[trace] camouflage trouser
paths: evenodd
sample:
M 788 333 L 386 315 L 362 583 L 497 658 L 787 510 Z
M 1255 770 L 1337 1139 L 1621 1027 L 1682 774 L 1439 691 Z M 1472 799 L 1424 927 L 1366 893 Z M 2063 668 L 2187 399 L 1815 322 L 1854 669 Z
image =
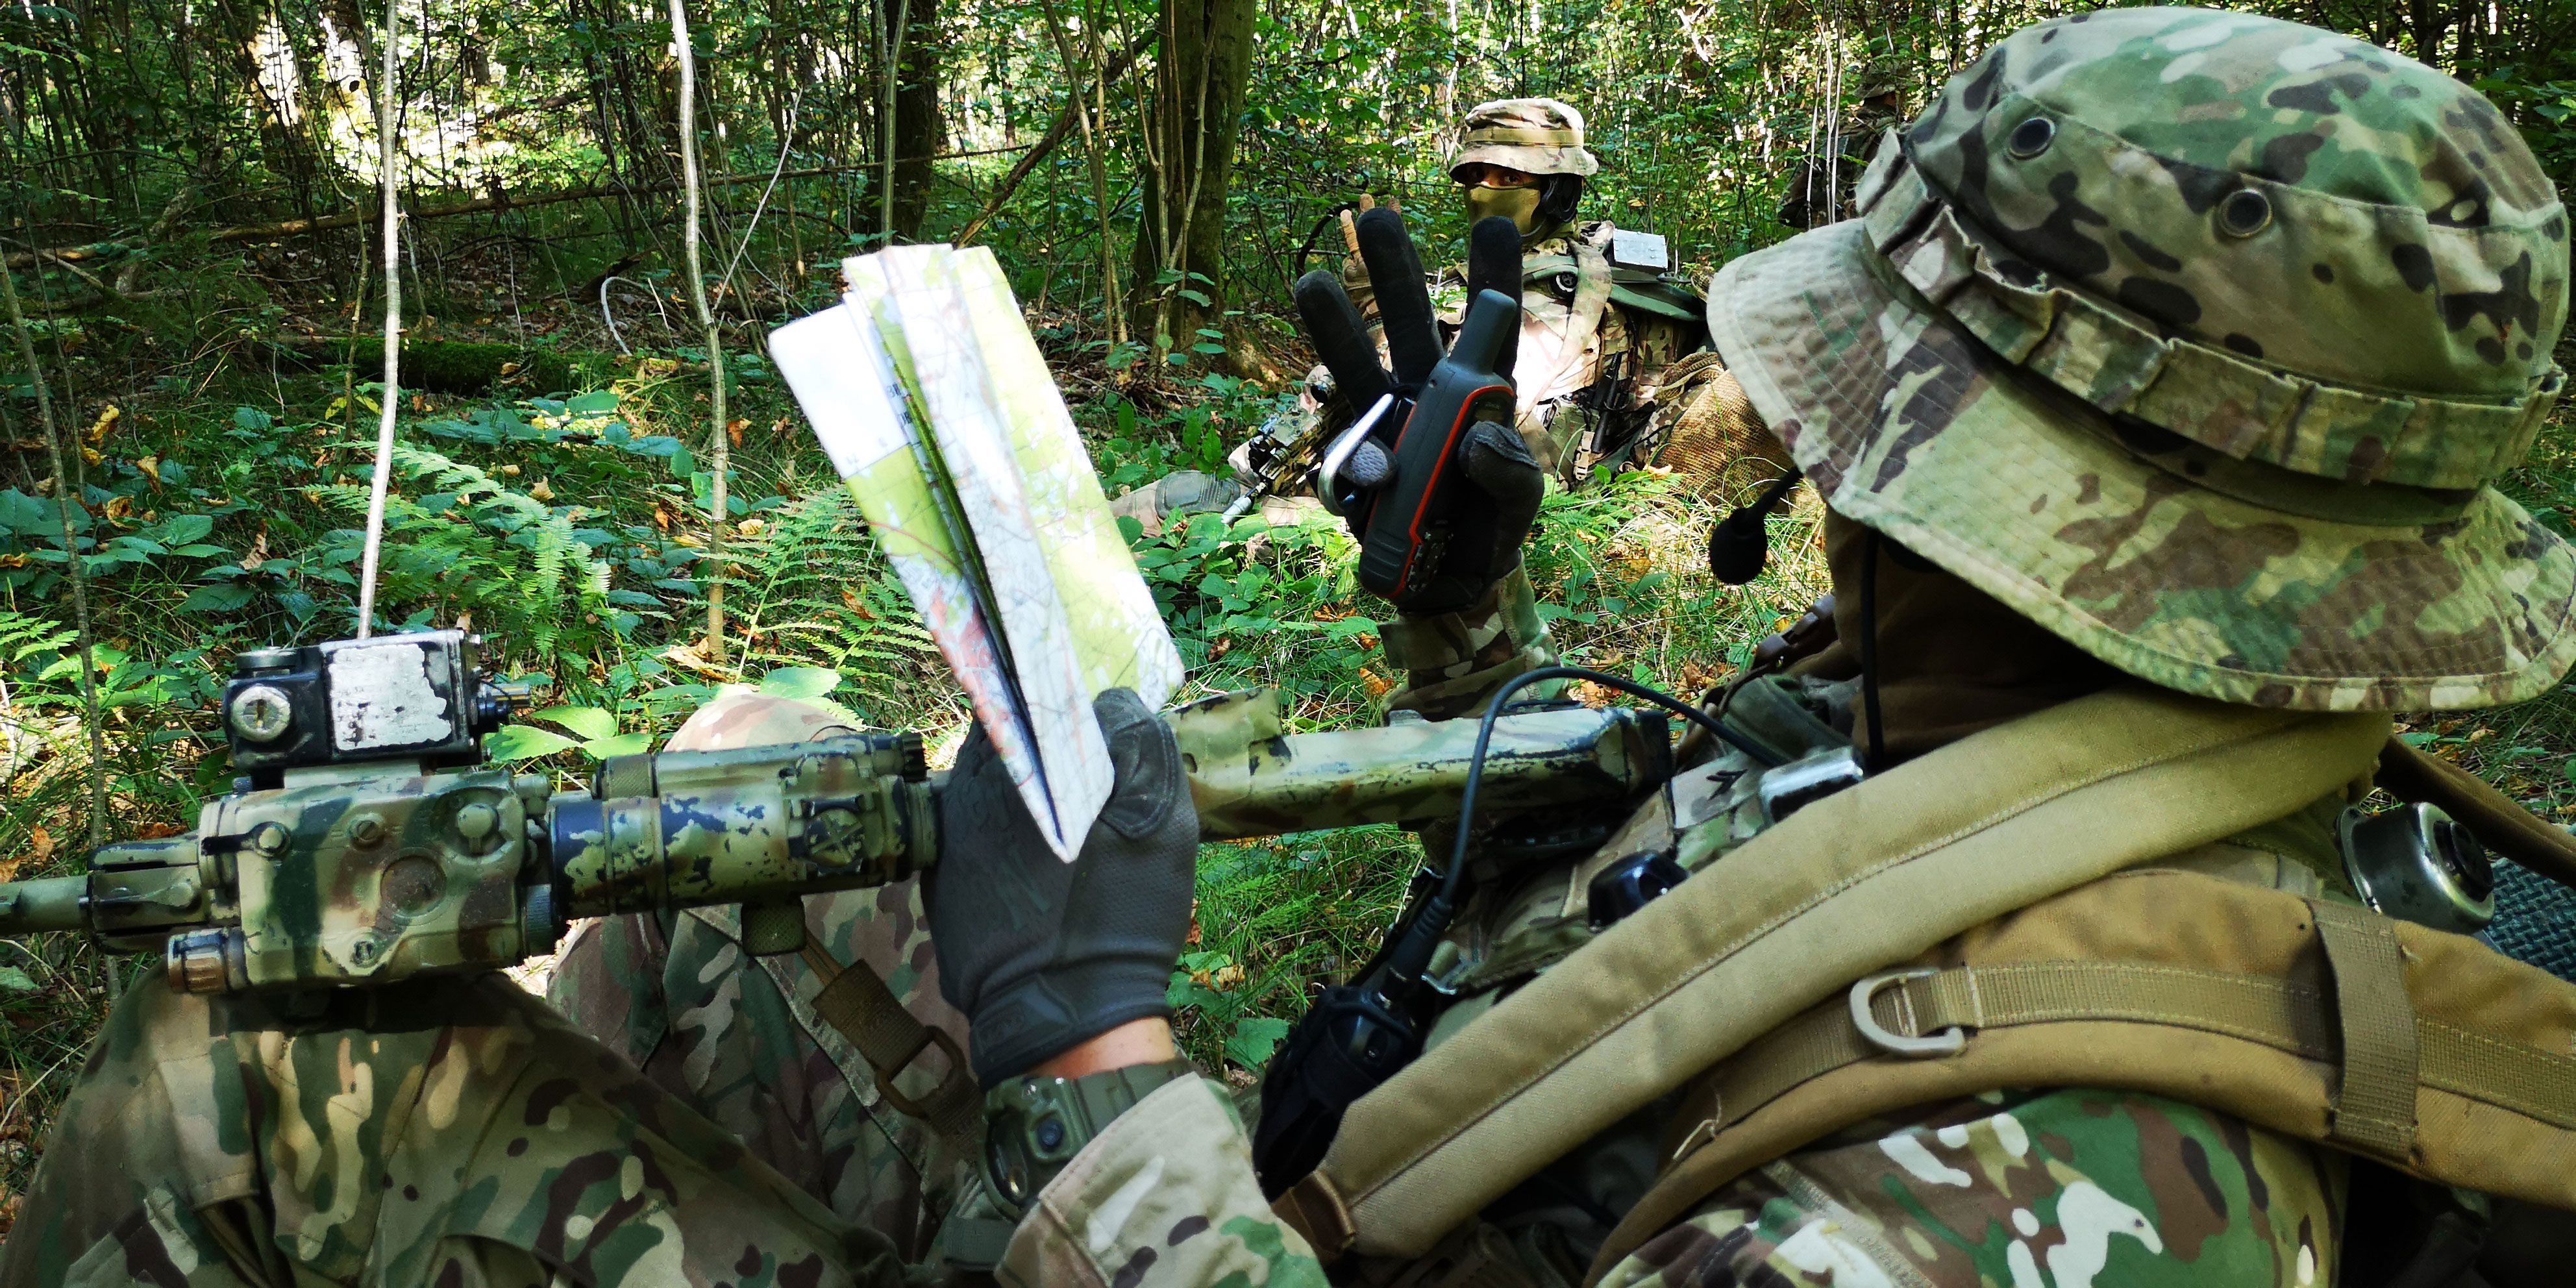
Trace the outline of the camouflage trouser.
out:
M 572 1022 L 628 1056 L 656 1083 L 739 1137 L 754 1154 L 842 1217 L 888 1235 L 908 1260 L 924 1260 L 963 1183 L 970 1145 L 940 1140 L 926 1125 L 886 1104 L 864 1059 L 809 1004 L 821 986 L 798 954 L 754 958 L 741 953 L 734 909 L 710 907 L 670 917 L 628 914 L 577 928 L 553 975 L 548 997 Z M 806 899 L 808 925 L 834 960 L 872 966 L 915 1018 L 964 1043 L 965 1018 L 941 998 L 917 881 Z M 711 750 L 797 742 L 857 732 L 828 706 L 735 690 L 703 706 L 669 741 L 670 750 Z M 907 1070 L 898 1089 L 924 1095 L 946 1071 L 935 1054 Z
M 1947 1103 L 1839 1134 L 1742 1177 L 1622 1261 L 1603 1281 L 1606 1288 L 1642 1283 L 1916 1285 L 1928 1288 L 2024 1288 L 2306 1287 L 2334 1282 L 2346 1173 L 2343 1156 L 2268 1132 L 2221 1113 L 2144 1094 L 2088 1089 L 1998 1094 Z
M 502 977 L 490 975 L 312 995 L 293 1001 L 177 995 L 157 978 L 142 982 L 117 1005 L 60 1117 L 0 1265 L 0 1284 L 264 1285 L 362 1284 L 476 1286 L 604 1283 L 789 1286 L 900 1283 L 901 1267 L 886 1240 L 843 1224 L 715 1127 Z

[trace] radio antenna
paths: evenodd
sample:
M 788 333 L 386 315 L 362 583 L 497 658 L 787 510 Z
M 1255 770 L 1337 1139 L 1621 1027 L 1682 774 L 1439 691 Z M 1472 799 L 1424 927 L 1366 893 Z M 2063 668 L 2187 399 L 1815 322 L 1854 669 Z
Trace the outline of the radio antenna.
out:
M 396 429 L 401 308 L 398 188 L 398 144 L 400 105 L 396 85 L 399 67 L 399 0 L 386 0 L 382 45 L 381 78 L 375 95 L 382 197 L 382 261 L 385 267 L 385 316 L 383 332 L 383 379 L 378 437 L 375 452 L 363 546 L 356 637 L 363 640 L 371 636 L 385 514 L 387 506 Z

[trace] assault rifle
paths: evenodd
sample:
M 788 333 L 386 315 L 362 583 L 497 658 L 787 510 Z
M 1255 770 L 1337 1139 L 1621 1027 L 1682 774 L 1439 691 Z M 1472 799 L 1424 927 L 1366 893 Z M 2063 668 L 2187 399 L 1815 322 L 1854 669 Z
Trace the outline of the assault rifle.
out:
M 937 776 L 928 770 L 918 733 L 873 734 L 790 745 L 608 758 L 586 791 L 555 792 L 547 778 L 486 765 L 479 740 L 506 716 L 510 699 L 477 669 L 480 637 L 449 630 L 242 652 L 221 708 L 234 766 L 243 773 L 233 792 L 205 804 L 190 835 L 100 847 L 85 874 L 0 883 L 0 934 L 84 930 L 112 951 L 160 953 L 173 988 L 200 993 L 371 986 L 422 976 L 496 970 L 552 950 L 570 918 L 738 903 L 748 952 L 792 952 L 803 946 L 802 896 L 897 881 L 938 861 Z M 1407 720 L 1374 729 L 1288 734 L 1272 689 L 1217 695 L 1169 713 L 1206 839 L 1456 817 L 1474 752 L 1475 723 Z M 1555 852 L 1604 838 L 1640 796 L 1670 777 L 1670 738 L 1661 712 L 1559 705 L 1517 710 L 1498 719 L 1477 792 L 1488 851 Z

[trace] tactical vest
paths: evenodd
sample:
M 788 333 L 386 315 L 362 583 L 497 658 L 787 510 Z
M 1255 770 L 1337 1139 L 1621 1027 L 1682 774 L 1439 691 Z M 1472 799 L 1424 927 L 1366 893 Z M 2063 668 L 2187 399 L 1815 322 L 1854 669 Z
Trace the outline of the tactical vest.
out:
M 1593 1277 L 1735 1176 L 1844 1126 L 1885 1112 L 1998 1087 L 2068 1085 L 2140 1090 L 2208 1105 L 2280 1133 L 2376 1158 L 2416 1176 L 2571 1209 L 2576 1198 L 2576 989 L 2468 939 L 2390 920 L 2342 902 L 2180 871 L 2242 834 L 2366 781 L 2388 735 L 2386 716 L 2261 711 L 2135 686 L 2080 699 L 1975 735 L 1810 805 L 1731 851 L 1484 1011 L 1351 1109 L 1323 1165 L 1280 1197 L 1275 1209 L 1324 1256 L 1418 1257 L 1528 1176 L 1651 1101 L 1683 1093 L 1667 1165 L 1602 1249 Z

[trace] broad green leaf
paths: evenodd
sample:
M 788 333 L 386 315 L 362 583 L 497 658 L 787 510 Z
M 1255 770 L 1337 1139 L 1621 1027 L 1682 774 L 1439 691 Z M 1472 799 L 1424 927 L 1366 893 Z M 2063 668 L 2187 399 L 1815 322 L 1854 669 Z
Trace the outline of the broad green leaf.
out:
M 1260 1071 L 1292 1027 L 1287 1020 L 1273 1017 L 1247 1017 L 1238 1021 L 1231 1036 L 1223 1043 L 1226 1057 L 1249 1070 Z
M 506 762 L 550 756 L 579 745 L 573 740 L 548 730 L 526 725 L 510 725 L 485 737 L 485 752 L 492 760 Z
M 28 976 L 24 970 L 16 966 L 0 966 L 0 990 L 24 993 L 40 991 L 40 986 Z
M 249 588 L 231 582 L 198 587 L 181 601 L 177 610 L 183 613 L 200 612 L 234 612 L 246 607 L 253 600 L 254 592 Z
M 584 753 L 596 759 L 604 760 L 613 757 L 644 754 L 652 749 L 653 735 L 648 731 L 637 731 L 615 736 L 591 740 L 582 744 Z
M 617 733 L 615 717 L 610 713 L 596 707 L 557 705 L 532 712 L 529 718 L 557 724 L 585 740 L 611 738 Z
M 618 397 L 614 390 L 597 390 L 574 396 L 565 403 L 566 411 L 576 414 L 596 414 L 614 411 L 618 404 Z
M 838 671 L 828 668 L 789 667 L 772 670 L 763 677 L 758 687 L 762 694 L 800 700 L 824 697 L 838 687 L 842 678 Z

